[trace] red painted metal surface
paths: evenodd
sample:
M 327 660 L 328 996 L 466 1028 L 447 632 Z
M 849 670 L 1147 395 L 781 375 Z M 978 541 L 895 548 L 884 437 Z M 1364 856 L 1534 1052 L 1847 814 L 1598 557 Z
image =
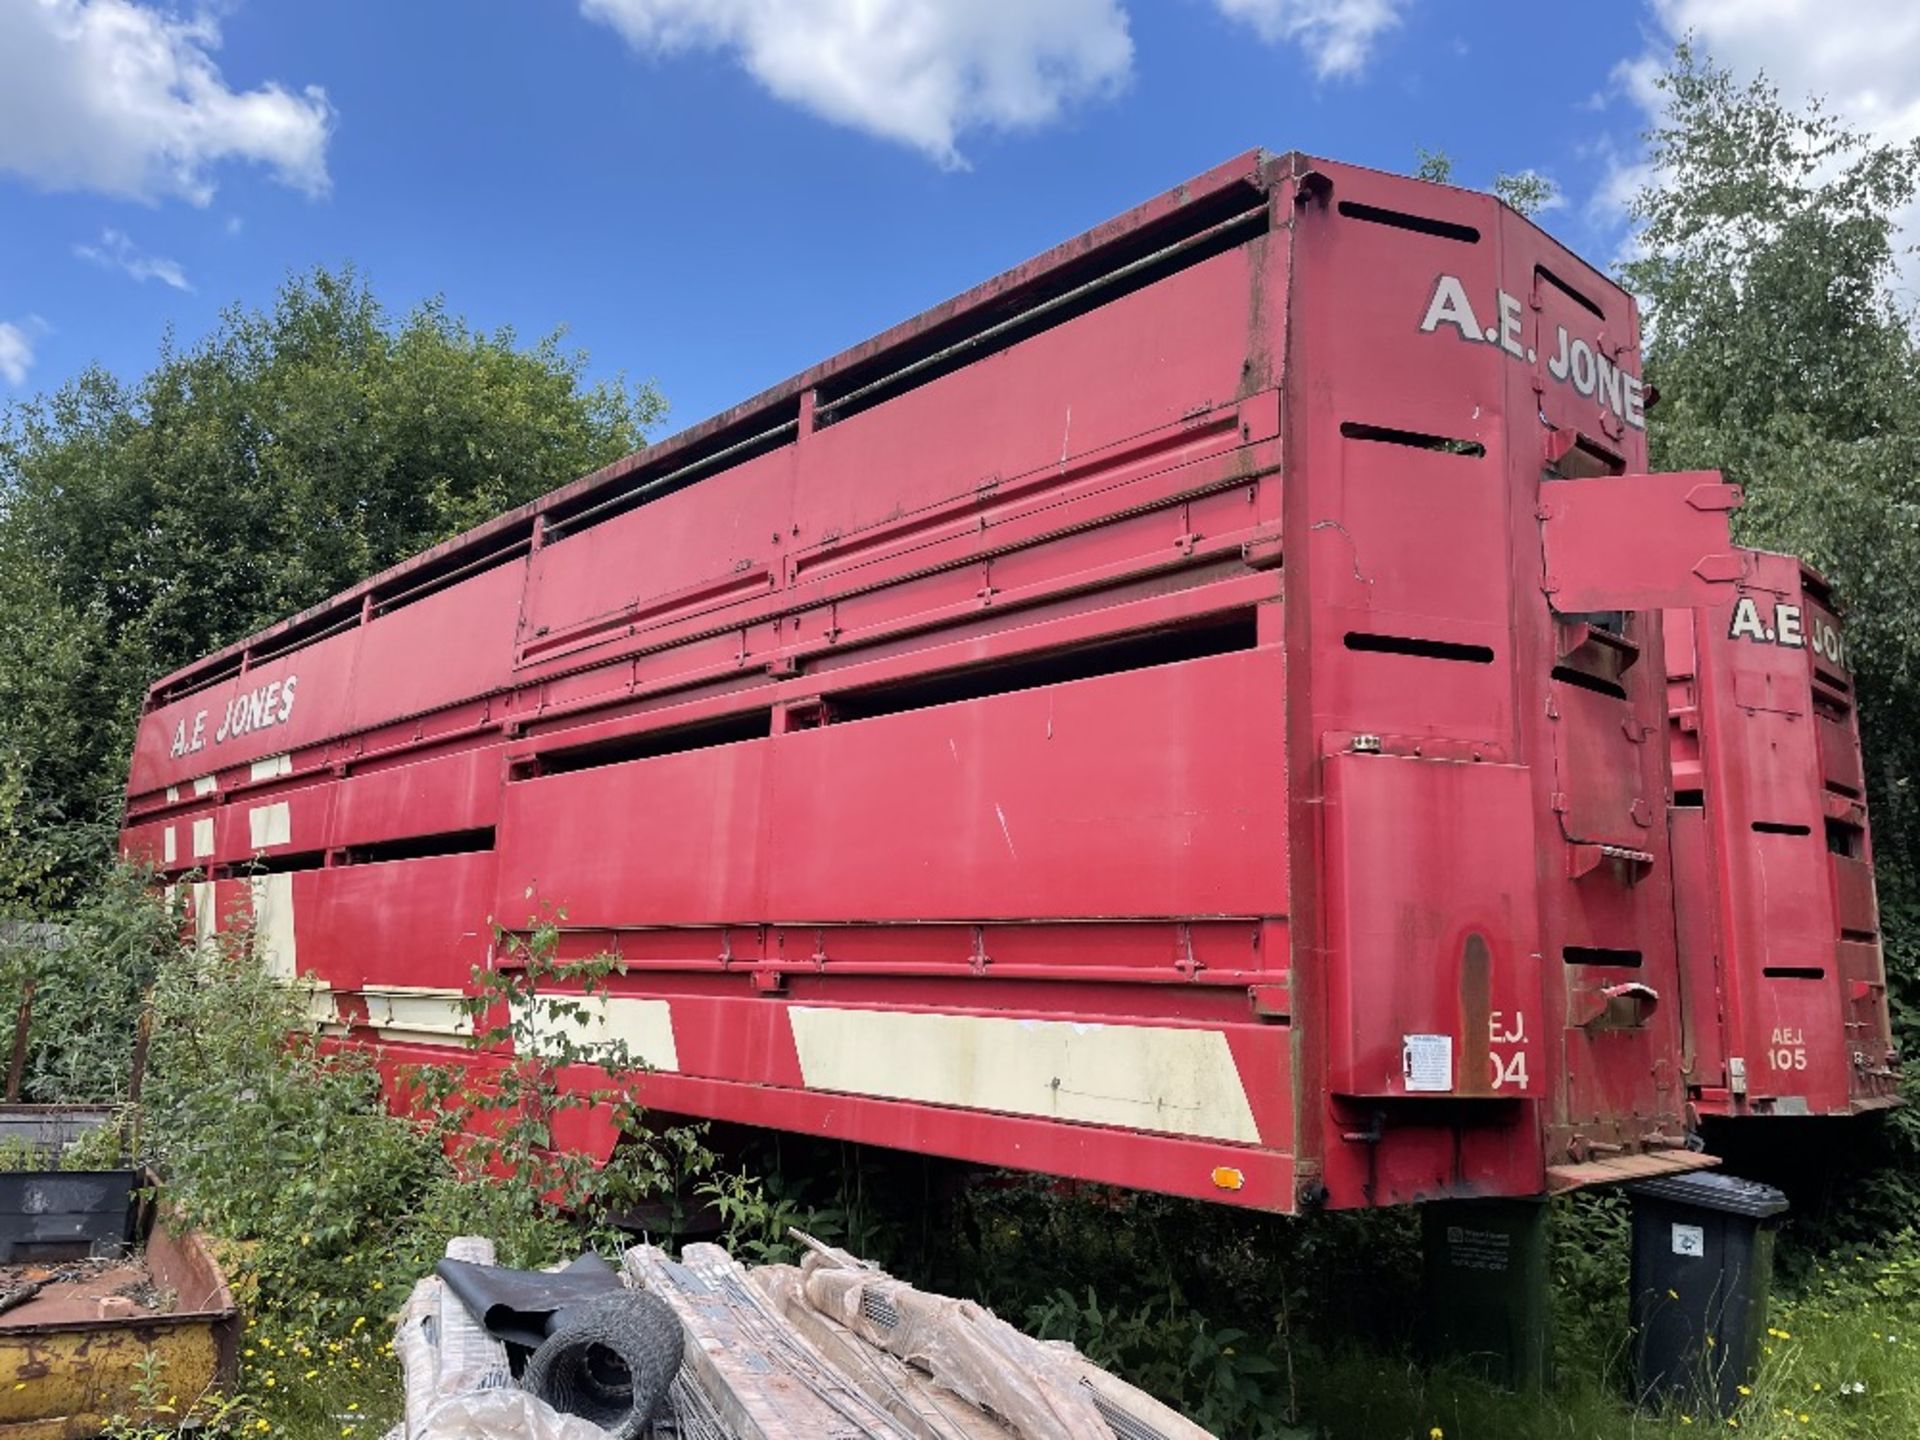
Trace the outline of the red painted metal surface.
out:
M 1829 587 L 1816 573 L 1792 557 L 1747 550 L 1743 577 L 1734 594 L 1718 604 L 1670 616 L 1667 647 L 1674 781 L 1673 827 L 1682 961 L 1688 976 L 1687 1036 L 1690 1086 L 1698 1112 L 1709 1115 L 1843 1115 L 1896 1103 L 1896 1082 L 1852 675 Z
M 125 845 L 195 887 L 205 919 L 252 907 L 280 969 L 313 975 L 341 1042 L 382 1046 L 390 1064 L 449 1057 L 468 967 L 500 962 L 490 929 L 559 916 L 565 955 L 620 954 L 609 1019 L 651 1067 L 632 1084 L 657 1108 L 1284 1210 L 1540 1191 L 1582 1167 L 1678 1165 L 1685 1123 L 1659 608 L 1730 594 L 1725 490 L 1712 475 L 1647 476 L 1634 307 L 1620 290 L 1494 199 L 1291 155 L 1248 154 L 729 412 L 392 570 L 155 685 L 133 757 Z M 600 1152 L 615 1141 L 604 1116 L 587 1118 L 570 1142 Z

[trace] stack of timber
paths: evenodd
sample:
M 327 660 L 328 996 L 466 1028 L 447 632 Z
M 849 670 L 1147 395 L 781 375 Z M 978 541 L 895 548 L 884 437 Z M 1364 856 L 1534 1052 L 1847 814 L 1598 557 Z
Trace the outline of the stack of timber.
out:
M 650 1244 L 627 1251 L 623 1265 L 630 1282 L 664 1299 L 681 1320 L 687 1337 L 682 1370 L 668 1399 L 675 1418 L 655 1434 L 757 1440 L 1116 1440 L 1211 1440 L 1210 1433 L 1087 1361 L 1067 1344 L 1035 1341 L 972 1302 L 922 1292 L 843 1251 L 801 1236 L 808 1246 L 803 1265 L 744 1268 L 719 1246 L 691 1243 L 677 1261 Z

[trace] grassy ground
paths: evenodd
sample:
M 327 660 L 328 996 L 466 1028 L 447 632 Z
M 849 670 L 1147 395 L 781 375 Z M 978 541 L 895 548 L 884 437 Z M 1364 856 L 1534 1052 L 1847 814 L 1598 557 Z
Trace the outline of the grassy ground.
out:
M 276 1435 L 293 1440 L 378 1440 L 402 1414 L 400 1368 L 391 1348 L 391 1335 L 363 1328 L 340 1340 L 262 1328 L 249 1333 L 243 1345 L 243 1386 L 252 1418 L 236 1428 L 240 1434 Z
M 1432 1370 L 1358 1350 L 1346 1351 L 1313 1374 L 1304 1410 L 1329 1440 L 1568 1440 L 1692 1440 L 1708 1430 L 1801 1440 L 1883 1440 L 1920 1435 L 1920 1360 L 1913 1335 L 1902 1333 L 1905 1306 L 1851 1298 L 1843 1309 L 1817 1291 L 1776 1297 L 1762 1366 L 1739 1413 L 1721 1420 L 1680 1410 L 1657 1416 L 1637 1414 L 1622 1401 L 1625 1354 L 1582 1356 L 1580 1369 L 1562 1365 L 1554 1388 L 1542 1398 L 1511 1395 L 1447 1370 Z

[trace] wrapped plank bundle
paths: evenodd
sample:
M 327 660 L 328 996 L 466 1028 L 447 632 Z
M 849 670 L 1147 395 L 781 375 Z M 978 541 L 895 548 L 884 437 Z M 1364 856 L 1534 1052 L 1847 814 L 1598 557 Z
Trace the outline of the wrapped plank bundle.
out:
M 1090 1362 L 1065 1342 L 1041 1342 L 1020 1332 L 975 1302 L 923 1292 L 843 1252 L 801 1236 L 810 1246 L 801 1271 L 801 1292 L 807 1304 L 846 1332 L 891 1355 L 980 1412 L 998 1419 L 1010 1432 L 1024 1440 L 1212 1440 L 1210 1433 Z M 769 1283 L 784 1290 L 787 1281 L 774 1277 Z
M 623 1264 L 631 1280 L 666 1301 L 680 1318 L 687 1334 L 682 1367 L 732 1440 L 910 1440 L 910 1435 L 802 1339 L 751 1283 L 745 1270 L 717 1245 L 688 1244 L 677 1262 L 656 1246 L 642 1245 L 627 1251 Z

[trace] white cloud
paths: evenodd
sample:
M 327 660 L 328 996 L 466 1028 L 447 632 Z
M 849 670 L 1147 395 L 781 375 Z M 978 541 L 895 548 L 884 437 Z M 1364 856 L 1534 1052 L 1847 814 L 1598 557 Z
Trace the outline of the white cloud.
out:
M 23 385 L 35 358 L 33 344 L 27 332 L 19 325 L 9 322 L 0 322 L 0 378 L 15 387 Z
M 245 92 L 230 89 L 211 55 L 220 42 L 217 25 L 205 14 L 188 20 L 129 0 L 0 0 L 0 171 L 13 171 L 48 189 L 87 189 L 149 200 L 175 196 L 205 206 L 215 192 L 210 170 L 223 161 L 263 164 L 283 183 L 315 196 L 328 189 L 325 154 L 333 113 L 324 91 L 311 86 L 298 96 L 272 81 Z
M 912 146 L 948 166 L 964 165 L 958 141 L 969 132 L 1031 128 L 1057 119 L 1070 105 L 1115 94 L 1130 80 L 1133 48 L 1121 0 L 580 0 L 583 13 L 608 25 L 643 55 L 708 49 L 729 54 L 773 95 L 831 121 Z
M 1384 32 L 1398 25 L 1406 0 L 1214 0 L 1221 13 L 1248 24 L 1268 43 L 1298 42 L 1307 53 L 1321 79 L 1357 76 L 1369 59 L 1374 43 Z
M 1589 220 L 1604 227 L 1617 226 L 1624 221 L 1637 194 L 1654 179 L 1653 166 L 1638 149 L 1627 152 L 1610 136 L 1602 135 L 1588 146 L 1581 147 L 1580 153 L 1597 158 L 1602 167 L 1600 179 L 1585 208 Z
M 142 252 L 124 232 L 111 228 L 105 228 L 96 244 L 75 244 L 74 255 L 108 269 L 118 269 L 140 283 L 155 278 L 176 289 L 192 291 L 182 268 L 176 261 Z
M 1664 98 L 1653 83 L 1666 66 L 1674 43 L 1691 35 L 1697 49 L 1744 82 L 1764 71 L 1789 106 L 1800 107 L 1811 97 L 1821 97 L 1833 115 L 1882 142 L 1902 143 L 1920 136 L 1920 7 L 1909 0 L 1730 0 L 1648 0 L 1660 36 L 1657 45 L 1617 66 L 1613 84 L 1649 121 L 1658 118 Z M 1638 150 L 1613 156 L 1592 205 L 1596 213 L 1620 224 L 1636 191 L 1654 176 Z M 1908 238 L 1916 237 L 1920 211 L 1910 210 L 1903 218 Z
M 1839 115 L 1879 137 L 1905 140 L 1920 134 L 1920 7 L 1907 0 L 1744 0 L 1653 0 L 1653 11 L 1662 28 L 1674 41 L 1692 33 L 1703 50 L 1743 78 L 1763 69 L 1790 101 L 1811 94 L 1824 96 Z M 1635 95 L 1645 99 L 1644 75 Z

